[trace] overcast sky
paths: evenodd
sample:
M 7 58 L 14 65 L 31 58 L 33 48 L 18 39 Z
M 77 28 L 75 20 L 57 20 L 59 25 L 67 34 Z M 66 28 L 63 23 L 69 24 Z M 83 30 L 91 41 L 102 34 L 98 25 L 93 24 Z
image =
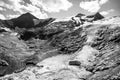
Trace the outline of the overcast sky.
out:
M 27 12 L 29 12 L 35 16 L 39 18 L 46 18 L 50 17 L 61 18 L 73 16 L 79 13 L 83 13 L 87 15 L 92 14 L 93 14 L 99 11 L 102 15 L 107 16 L 111 16 L 120 15 L 120 0 L 0 0 L 0 18 L 3 19 L 9 19 L 11 18 L 18 17 L 18 16 Z

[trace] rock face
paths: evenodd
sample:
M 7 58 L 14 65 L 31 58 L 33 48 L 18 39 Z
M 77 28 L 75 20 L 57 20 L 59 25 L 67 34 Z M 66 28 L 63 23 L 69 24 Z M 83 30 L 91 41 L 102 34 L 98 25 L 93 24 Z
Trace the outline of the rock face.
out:
M 29 13 L 25 13 L 27 14 L 24 14 L 18 17 L 19 18 L 11 19 L 12 23 L 13 21 L 14 27 L 18 26 L 16 27 L 23 28 L 27 28 L 28 29 L 33 27 L 34 25 L 34 20 L 33 22 L 34 18 L 36 20 L 40 20 L 31 14 Z
M 90 18 L 92 18 L 91 22 L 92 21 L 100 20 L 104 18 L 104 16 L 102 16 L 98 11 L 97 13 L 93 15 L 89 15 L 87 16 L 88 20 Z
M 83 18 L 83 22 L 80 26 L 77 26 L 75 20 L 71 19 L 66 21 L 62 20 L 57 22 L 54 18 L 42 19 L 38 19 L 33 16 L 32 15 L 27 13 L 17 18 L 16 17 L 16 21 L 23 20 L 19 22 L 21 23 L 26 23 L 18 25 L 16 30 L 15 22 L 11 20 L 7 20 L 3 21 L 1 19 L 0 28 L 0 79 L 3 80 L 7 80 L 11 79 L 16 80 L 119 80 L 120 78 L 120 55 L 120 26 L 119 21 L 120 23 L 120 17 L 114 17 L 106 19 L 98 13 L 92 16 L 95 22 L 92 22 L 84 23 L 87 22 L 86 18 Z M 80 15 L 79 15 L 75 17 L 79 19 L 81 20 Z M 29 20 L 33 22 L 29 23 Z M 24 21 L 23 19 L 28 19 Z M 13 27 L 15 28 L 11 28 L 11 26 Z M 30 37 L 28 36 L 31 35 Z
M 29 51 L 28 53 L 26 44 L 22 41 L 21 41 L 16 37 L 8 34 L 11 34 L 6 32 L 5 33 L 1 33 L 0 38 L 0 76 L 7 74 L 12 74 L 10 73 L 15 72 L 23 70 L 25 67 L 24 61 L 25 59 L 26 58 L 34 53 L 30 52 Z
M 36 18 L 36 17 L 29 13 L 26 13 L 22 15 L 17 18 L 11 19 L 12 23 L 13 21 L 14 27 L 15 29 L 15 27 L 28 29 L 32 28 L 41 27 L 46 25 L 55 20 L 55 18 L 41 19 Z
M 87 16 L 84 14 L 80 13 L 75 16 L 75 17 L 79 17 L 82 22 L 88 21 L 86 22 L 91 22 L 103 19 L 105 17 L 98 12 L 95 14 L 91 15 L 87 15 Z

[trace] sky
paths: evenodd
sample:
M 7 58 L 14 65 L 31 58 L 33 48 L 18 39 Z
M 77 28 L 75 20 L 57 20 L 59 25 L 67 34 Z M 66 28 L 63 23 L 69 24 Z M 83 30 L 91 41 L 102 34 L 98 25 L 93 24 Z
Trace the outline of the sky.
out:
M 96 14 L 94 13 L 99 12 L 106 17 L 115 16 L 119 16 L 120 14 L 120 8 L 119 3 L 120 5 L 120 0 L 0 0 L 0 19 L 9 19 L 14 18 L 20 16 L 20 15 L 28 12 L 32 14 L 38 18 L 42 19 L 51 17 L 58 18 L 64 18 L 74 16 L 78 14 L 78 13 L 82 13 L 87 15 Z

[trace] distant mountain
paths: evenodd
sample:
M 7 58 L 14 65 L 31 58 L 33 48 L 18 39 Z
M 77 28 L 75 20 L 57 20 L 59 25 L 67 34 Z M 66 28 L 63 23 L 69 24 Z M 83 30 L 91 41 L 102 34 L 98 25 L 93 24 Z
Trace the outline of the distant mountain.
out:
M 13 22 L 10 20 L 1 20 L 0 18 L 0 27 L 5 27 L 10 28 L 14 28 Z
M 79 13 L 74 17 L 80 17 L 85 16 L 85 14 Z
M 1 26 L 4 25 L 2 26 L 7 27 L 13 30 L 21 35 L 22 39 L 28 39 L 34 36 L 35 38 L 35 35 L 38 31 L 42 29 L 42 27 L 46 26 L 47 25 L 55 20 L 55 18 L 40 19 L 37 18 L 33 15 L 29 13 L 24 13 L 26 14 L 23 14 L 20 16 L 16 18 L 14 18 L 10 20 L 1 20 L 0 23 L 1 21 Z
M 37 24 L 35 24 L 35 27 L 38 27 L 45 26 L 54 21 L 56 19 L 54 18 L 47 18 L 45 19 L 39 19 L 37 22 Z
M 94 21 L 99 20 L 104 18 L 103 14 L 102 16 L 98 11 L 96 14 L 92 15 L 88 15 L 87 18 L 93 18 L 92 21 Z
M 83 25 L 85 21 L 86 22 L 91 22 L 103 19 L 105 17 L 98 12 L 92 15 L 87 15 L 80 13 L 78 13 L 74 18 L 73 16 L 73 21 L 74 19 L 76 22 L 75 18 L 79 19 Z
M 14 27 L 18 26 L 16 27 L 23 28 L 32 28 L 34 26 L 34 22 L 33 19 L 40 20 L 34 16 L 33 15 L 29 13 L 26 13 L 22 15 L 17 18 L 11 19 L 12 23 L 13 21 Z
M 5 26 L 13 30 L 18 33 L 19 33 L 21 39 L 26 40 L 27 40 L 33 37 L 37 37 L 36 36 L 42 39 L 47 39 L 45 38 L 50 37 L 57 33 L 57 34 L 62 32 L 65 29 L 69 27 L 69 28 L 77 26 L 76 24 L 83 25 L 81 24 L 85 24 L 83 23 L 87 21 L 89 22 L 99 20 L 103 18 L 105 18 L 99 13 L 95 13 L 97 14 L 87 16 L 84 14 L 80 13 L 76 15 L 73 19 L 71 18 L 73 20 L 64 21 L 52 22 L 56 20 L 55 18 L 51 18 L 41 19 L 36 18 L 35 16 L 29 13 L 24 13 L 26 14 L 23 14 L 20 16 L 16 18 L 14 18 L 10 20 L 1 20 L 0 22 L 2 23 L 1 25 Z M 56 29 L 57 28 L 59 29 Z
M 16 18 L 10 20 L 13 22 L 15 28 L 17 26 L 19 28 L 23 28 L 28 29 L 38 27 L 44 26 L 48 24 L 48 23 L 53 21 L 56 19 L 54 18 L 40 19 L 36 18 L 36 17 L 29 13 L 26 13 Z

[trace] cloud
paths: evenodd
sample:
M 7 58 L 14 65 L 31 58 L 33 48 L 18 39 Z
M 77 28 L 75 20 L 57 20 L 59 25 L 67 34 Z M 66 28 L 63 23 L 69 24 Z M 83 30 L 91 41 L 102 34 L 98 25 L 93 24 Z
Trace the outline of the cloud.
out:
M 72 7 L 73 4 L 67 0 L 30 0 L 32 3 L 33 4 L 43 8 L 43 10 L 45 10 L 47 12 L 60 12 L 62 10 L 66 11 L 71 7 Z
M 0 2 L 0 6 L 5 7 L 7 9 L 11 10 L 13 14 L 14 12 L 14 15 L 12 14 L 13 15 L 10 14 L 6 16 L 9 18 L 14 18 L 12 17 L 18 15 L 22 15 L 21 14 L 29 12 L 38 18 L 47 18 L 48 17 L 46 13 L 45 12 L 41 12 L 40 8 L 34 5 L 26 3 L 22 0 L 1 0 Z
M 87 10 L 87 11 L 92 13 L 97 12 L 101 9 L 102 5 L 108 2 L 110 0 L 84 0 L 86 1 L 81 1 L 80 3 L 80 7 L 85 10 Z
M 71 3 L 67 0 L 43 0 L 43 3 L 44 7 L 43 7 L 45 11 L 52 12 L 59 12 L 60 10 L 64 10 L 67 11 L 71 6 L 72 8 L 72 3 Z
M 4 15 L 6 14 L 7 18 L 12 18 L 25 13 L 29 12 L 38 18 L 48 18 L 48 17 L 47 13 L 50 12 L 48 13 L 55 12 L 60 12 L 62 10 L 67 11 L 72 5 L 72 3 L 67 0 L 27 0 L 29 1 L 28 4 L 26 0 L 0 0 L 0 7 L 1 5 L 0 10 L 1 11 L 3 10 L 2 6 L 3 7 L 7 10 L 6 11 Z M 9 10 L 10 12 L 7 11 Z
M 116 11 L 113 9 L 112 9 L 105 11 L 101 11 L 100 14 L 105 16 L 111 14 L 109 13 Z
M 0 19 L 4 19 L 2 20 L 6 19 L 4 15 L 0 14 Z
M 1 7 L 0 6 L 0 11 L 4 11 L 5 9 Z
M 80 3 L 80 7 L 88 11 L 89 12 L 97 12 L 100 8 L 100 4 L 99 6 L 98 1 L 91 1 L 89 2 L 82 2 Z
M 101 5 L 106 3 L 110 0 L 99 0 L 99 4 L 101 4 Z
M 21 15 L 15 15 L 17 14 L 13 15 L 6 15 L 6 16 L 8 19 L 15 18 Z

